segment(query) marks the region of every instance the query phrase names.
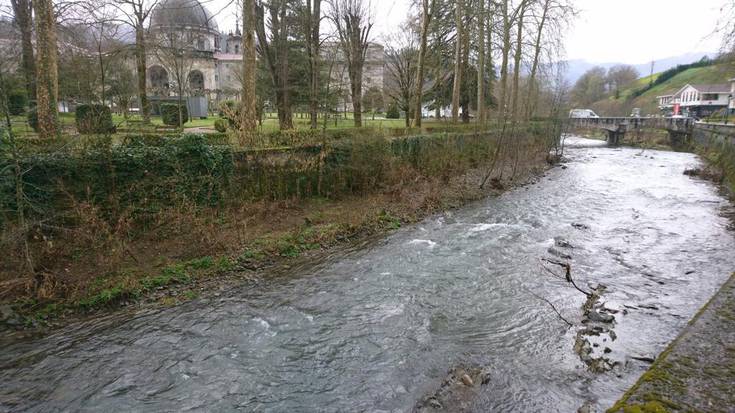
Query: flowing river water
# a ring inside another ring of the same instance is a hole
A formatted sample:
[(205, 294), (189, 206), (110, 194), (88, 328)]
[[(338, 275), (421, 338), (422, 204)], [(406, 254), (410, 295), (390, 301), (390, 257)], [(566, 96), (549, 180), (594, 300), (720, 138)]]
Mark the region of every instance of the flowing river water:
[[(418, 401), (438, 388), (451, 368), (459, 365), (480, 366), (488, 373), (488, 384), (476, 386), (466, 405), (473, 411), (572, 412), (587, 402), (601, 408), (610, 407), (649, 365), (636, 357), (657, 355), (735, 269), (735, 239), (720, 211), (729, 205), (712, 184), (683, 175), (682, 171), (700, 163), (693, 154), (604, 147), (597, 142), (570, 137), (566, 168), (551, 169), (539, 182), (429, 219), (398, 231), (368, 247), (342, 254), (301, 272), (271, 279), (161, 310), (145, 310), (74, 325), (43, 338), (6, 344), (0, 355), (0, 411), (220, 411), (299, 412), (303, 411), (396, 412), (412, 411)], [(573, 349), (576, 331), (581, 327), (583, 295), (543, 270), (539, 259), (549, 256), (555, 238), (568, 241), (573, 275), (580, 286), (607, 285), (602, 301), (621, 311), (615, 314), (616, 340), (608, 342), (610, 359), (619, 362), (611, 372), (591, 373)], [(569, 328), (540, 297), (547, 299), (576, 327)]]

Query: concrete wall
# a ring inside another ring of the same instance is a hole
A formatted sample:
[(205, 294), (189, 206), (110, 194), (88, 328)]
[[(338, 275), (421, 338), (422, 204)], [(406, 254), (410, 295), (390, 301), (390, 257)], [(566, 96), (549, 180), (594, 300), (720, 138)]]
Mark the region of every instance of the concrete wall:
[(693, 127), (692, 134), (692, 141), (698, 145), (707, 146), (714, 144), (727, 144), (735, 147), (735, 125), (712, 124), (698, 123)]

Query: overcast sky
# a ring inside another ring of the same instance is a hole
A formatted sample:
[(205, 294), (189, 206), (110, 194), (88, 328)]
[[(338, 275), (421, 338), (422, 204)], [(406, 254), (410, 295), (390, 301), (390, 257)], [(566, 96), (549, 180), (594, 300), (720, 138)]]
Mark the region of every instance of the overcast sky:
[[(718, 49), (719, 39), (711, 35), (719, 17), (719, 8), (726, 0), (574, 0), (580, 14), (572, 23), (565, 40), (567, 59), (582, 59), (597, 63), (616, 62), (636, 64), (692, 52), (712, 52)], [(409, 12), (411, 0), (372, 0), (376, 21), (376, 33), (378, 37), (394, 32), (404, 20)], [(217, 16), (221, 31), (228, 31), (236, 25), (233, 10), (225, 10)], [(205, 0), (208, 8), (214, 11), (230, 0)]]

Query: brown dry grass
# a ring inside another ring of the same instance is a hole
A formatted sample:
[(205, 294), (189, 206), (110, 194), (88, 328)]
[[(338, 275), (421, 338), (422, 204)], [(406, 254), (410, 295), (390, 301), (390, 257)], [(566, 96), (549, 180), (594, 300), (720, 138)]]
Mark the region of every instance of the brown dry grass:
[[(265, 240), (280, 240), (301, 232), (307, 227), (317, 227), (325, 229), (311, 240), (324, 249), (363, 234), (370, 234), (387, 230), (380, 217), (387, 213), (403, 222), (413, 222), (436, 211), (459, 206), (497, 191), (478, 188), (485, 171), (481, 168), (472, 169), (463, 174), (447, 174), (434, 178), (426, 178), (410, 168), (393, 170), (386, 181), (393, 183), (376, 192), (343, 197), (338, 199), (311, 198), (280, 201), (257, 201), (221, 208), (204, 208), (185, 204), (172, 207), (158, 214), (142, 228), (135, 228), (125, 213), (113, 225), (103, 219), (96, 208), (82, 202), (74, 203), (73, 219), (83, 225), (75, 225), (73, 229), (57, 228), (53, 231), (45, 227), (42, 235), (31, 237), (36, 261), (53, 264), (37, 269), (36, 283), (29, 282), (29, 276), (18, 273), (21, 251), (13, 251), (14, 263), (9, 260), (0, 266), (0, 300), (7, 302), (34, 302), (35, 308), (45, 303), (73, 303), (112, 286), (136, 286), (145, 278), (173, 264), (201, 257), (227, 257), (234, 262), (247, 249)], [(516, 177), (517, 182), (540, 170), (545, 163), (544, 156), (538, 151), (522, 154)], [(511, 176), (512, 162), (504, 162), (503, 177)], [(273, 254), (265, 260), (271, 263), (287, 258)]]

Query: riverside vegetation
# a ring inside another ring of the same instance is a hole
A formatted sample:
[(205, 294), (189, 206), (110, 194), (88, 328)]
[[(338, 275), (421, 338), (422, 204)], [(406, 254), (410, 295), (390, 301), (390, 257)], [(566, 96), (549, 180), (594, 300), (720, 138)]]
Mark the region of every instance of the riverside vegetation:
[[(359, 235), (392, 229), (438, 209), (456, 205), (502, 187), (502, 179), (517, 179), (542, 166), (557, 143), (558, 126), (551, 122), (531, 122), (515, 129), (513, 139), (502, 145), (502, 130), (444, 132), (414, 136), (389, 137), (368, 128), (326, 135), (304, 130), (265, 136), (259, 147), (243, 150), (229, 144), (222, 137), (192, 134), (166, 137), (152, 136), (113, 138), (106, 136), (73, 137), (61, 145), (33, 139), (4, 140), (0, 156), (2, 221), (1, 249), (8, 252), (0, 265), (1, 300), (23, 318), (15, 322), (33, 324), (65, 314), (91, 311), (146, 297), (172, 285), (186, 286), (214, 276), (255, 269), (343, 242)], [(197, 292), (190, 290), (174, 296), (158, 296), (164, 303), (195, 297)], [(480, 181), (491, 171), (490, 189), (480, 189)]]

